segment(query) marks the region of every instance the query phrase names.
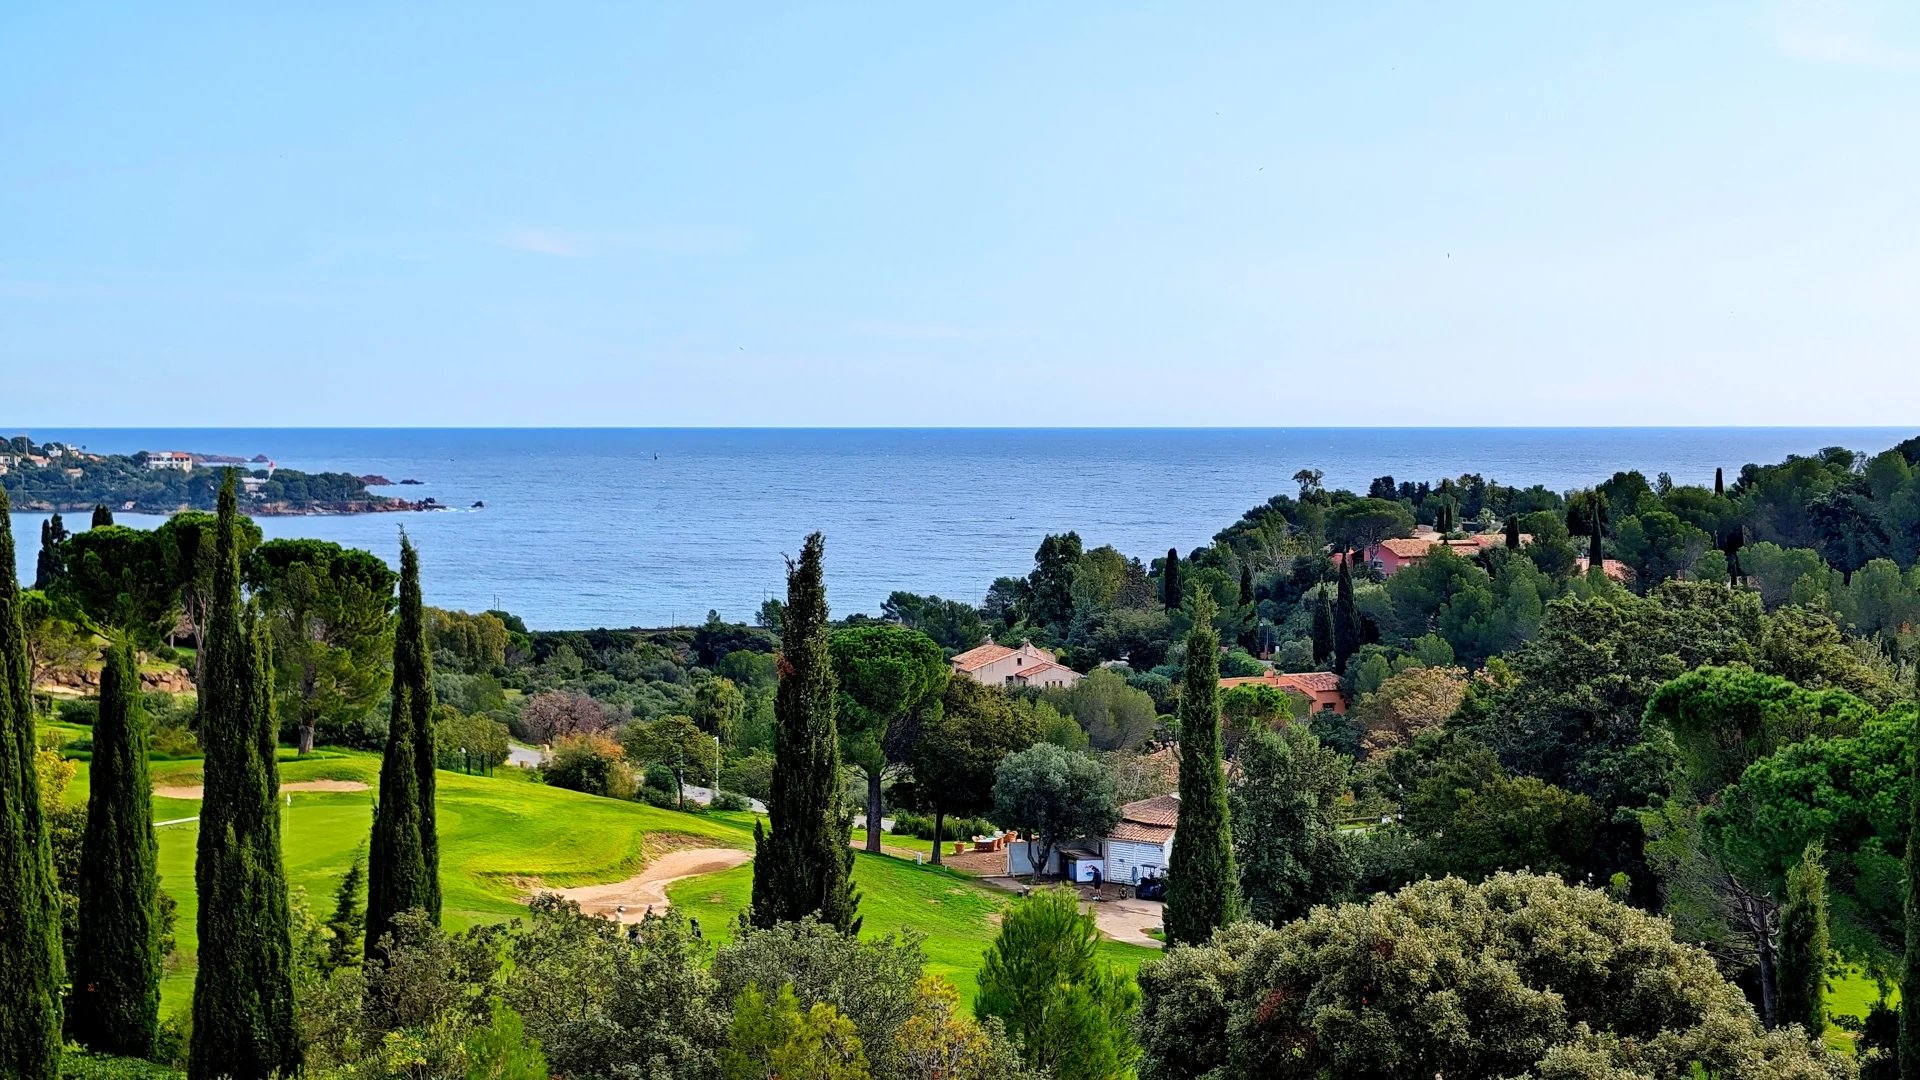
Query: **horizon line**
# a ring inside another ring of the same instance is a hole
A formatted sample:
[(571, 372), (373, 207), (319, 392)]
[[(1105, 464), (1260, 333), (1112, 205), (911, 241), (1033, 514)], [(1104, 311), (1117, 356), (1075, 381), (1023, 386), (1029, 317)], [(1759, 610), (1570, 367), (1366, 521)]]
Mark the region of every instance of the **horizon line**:
[(91, 425), (50, 423), (17, 428), (0, 426), (0, 431), (30, 436), (32, 429), (102, 431), (567, 431), (596, 432), (641, 431), (660, 432), (927, 432), (934, 431), (1013, 432), (1051, 432), (1055, 431), (1122, 432), (1153, 431), (1178, 432), (1395, 431), (1575, 431), (1690, 430), (1799, 431), (1826, 430), (1871, 431), (1920, 430), (1920, 424), (1807, 424), (1578, 424), (1574, 425), (1440, 424), (1162, 425), (583, 425), (468, 425), (434, 424), (408, 425), (284, 424)]

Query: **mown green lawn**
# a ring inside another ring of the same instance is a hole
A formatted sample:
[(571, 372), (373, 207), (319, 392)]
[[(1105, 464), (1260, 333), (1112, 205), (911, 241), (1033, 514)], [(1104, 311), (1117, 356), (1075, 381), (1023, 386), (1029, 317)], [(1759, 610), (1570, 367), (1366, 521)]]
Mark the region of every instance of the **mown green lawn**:
[[(883, 831), (881, 841), (884, 846), (914, 851), (931, 856), (933, 842), (909, 835), (901, 835)], [(864, 847), (867, 839), (867, 832), (864, 828), (856, 827), (851, 830), (851, 837), (856, 846)]]
[[(511, 918), (523, 910), (523, 897), (537, 885), (567, 886), (616, 880), (636, 872), (644, 862), (646, 838), (674, 834), (698, 837), (713, 846), (745, 847), (751, 844), (751, 819), (683, 814), (541, 786), (504, 771), (493, 778), (440, 772), (438, 805), (446, 925), (451, 929)], [(287, 792), (282, 808), (283, 848), (290, 885), (305, 890), (309, 906), (322, 918), (331, 910), (334, 888), (366, 841), (371, 821), (372, 790), (355, 792)], [(177, 953), (162, 989), (168, 1010), (188, 1000), (197, 941), (193, 869), (198, 838), (197, 825), (189, 823), (159, 829), (161, 886), (178, 902)], [(320, 752), (304, 760), (284, 750), (280, 770), (283, 783), (320, 779), (356, 781), (377, 786), (378, 760), (373, 754)], [(156, 787), (199, 784), (200, 761), (155, 762), (152, 769)], [(197, 816), (198, 800), (155, 798), (156, 822)], [(82, 761), (67, 797), (78, 803), (86, 798), (87, 763)]]
[[(1013, 898), (970, 877), (940, 868), (918, 866), (898, 858), (857, 853), (853, 879), (861, 894), (860, 907), (863, 937), (911, 929), (923, 934), (929, 971), (951, 979), (965, 1004), (970, 1005), (977, 989), (975, 975), (981, 956), (996, 935), (996, 915)], [(675, 909), (698, 918), (707, 938), (721, 942), (730, 938), (738, 915), (750, 901), (752, 870), (751, 864), (720, 873), (689, 879), (667, 889)], [(1103, 940), (1101, 955), (1131, 973), (1143, 960), (1158, 955), (1160, 950)]]
[[(440, 772), (438, 794), (445, 924), (452, 930), (511, 918), (524, 911), (524, 898), (539, 885), (560, 887), (616, 881), (635, 873), (645, 862), (649, 837), (693, 837), (706, 846), (750, 848), (755, 815), (748, 812), (687, 814), (546, 787), (504, 768), (493, 778)], [(865, 933), (881, 934), (910, 928), (924, 934), (930, 971), (950, 977), (966, 1001), (973, 998), (978, 959), (995, 934), (995, 916), (1011, 898), (962, 874), (862, 852), (855, 859)], [(318, 779), (365, 783), (370, 790), (346, 792), (289, 791), (282, 795), (283, 848), (290, 885), (305, 892), (309, 907), (319, 919), (331, 911), (336, 885), (367, 840), (379, 763), (374, 754), (323, 749), (305, 758), (283, 748), (279, 768), (283, 785)], [(161, 886), (177, 901), (176, 951), (163, 985), (164, 1009), (170, 1012), (189, 1001), (197, 942), (193, 868), (198, 838), (197, 824), (190, 822), (159, 828)], [(707, 936), (724, 940), (750, 896), (751, 865), (678, 883), (670, 891), (676, 905), (699, 919)], [(155, 787), (190, 787), (203, 782), (200, 760), (154, 761)], [(1105, 941), (1102, 953), (1130, 972), (1157, 950)], [(196, 817), (198, 799), (155, 797), (155, 821)], [(83, 803), (88, 793), (88, 763), (80, 760), (67, 799)], [(887, 844), (930, 851), (929, 842), (888, 835)]]
[[(1830, 980), (1827, 1004), (1829, 1017), (1849, 1016), (1862, 1020), (1880, 999), (1880, 990), (1875, 981), (1860, 969), (1848, 968), (1843, 976)], [(1851, 1054), (1855, 1049), (1855, 1034), (1830, 1024), (1825, 1033), (1825, 1041), (1831, 1047)], [(1896, 1005), (1899, 1000), (1898, 985), (1889, 988), (1889, 1005)]]

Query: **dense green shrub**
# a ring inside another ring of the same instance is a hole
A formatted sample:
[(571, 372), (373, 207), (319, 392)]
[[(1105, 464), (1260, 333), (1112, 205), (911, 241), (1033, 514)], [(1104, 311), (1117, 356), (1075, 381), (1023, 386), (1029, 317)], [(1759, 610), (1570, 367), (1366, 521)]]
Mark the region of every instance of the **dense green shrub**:
[(562, 737), (556, 744), (552, 757), (543, 770), (547, 784), (615, 798), (632, 798), (636, 786), (622, 748), (611, 739), (599, 733)]
[(1129, 1074), (1140, 1052), (1133, 1038), (1131, 1021), (1141, 998), (1133, 980), (1098, 956), (1099, 933), (1091, 916), (1082, 912), (1077, 893), (1066, 887), (1040, 890), (1018, 901), (1008, 910), (977, 974), (980, 990), (974, 1006), (979, 1018), (1000, 1020), (1019, 1044), (1027, 1064), (1059, 1080), (1100, 1080)]
[(724, 789), (742, 792), (752, 798), (764, 801), (770, 798), (773, 766), (773, 755), (765, 749), (757, 749), (726, 762), (722, 770), (722, 785)]
[[(911, 836), (924, 840), (935, 840), (934, 819), (932, 815), (903, 811), (896, 814), (893, 826), (889, 831), (894, 835)], [(968, 840), (975, 836), (994, 834), (998, 830), (992, 823), (982, 818), (949, 817), (944, 821), (943, 840)]]
[(62, 699), (57, 705), (57, 718), (60, 722), (90, 727), (96, 722), (99, 710), (98, 698)]
[(1797, 1027), (1764, 1032), (1740, 990), (1724, 978), (1704, 950), (1675, 942), (1668, 922), (1551, 876), (1500, 874), (1477, 886), (1452, 878), (1424, 881), (1367, 903), (1315, 908), (1307, 917), (1276, 929), (1229, 927), (1204, 946), (1172, 950), (1140, 972), (1141, 1078), (1387, 1076), (1546, 1077), (1685, 1076), (1697, 1061), (1712, 1075), (1772, 1080), (1827, 1080), (1852, 1073)]
[(60, 1073), (63, 1080), (183, 1080), (185, 1073), (140, 1058), (97, 1055), (71, 1043), (62, 1054)]
[(503, 998), (523, 1019), (526, 1033), (538, 1042), (555, 1074), (574, 1077), (693, 1078), (712, 1076), (727, 1025), (728, 1010), (685, 923), (673, 918), (650, 919), (631, 929), (580, 914), (577, 906), (549, 894), (535, 899), (528, 922), (512, 934), (507, 952), (514, 976), (504, 984)]

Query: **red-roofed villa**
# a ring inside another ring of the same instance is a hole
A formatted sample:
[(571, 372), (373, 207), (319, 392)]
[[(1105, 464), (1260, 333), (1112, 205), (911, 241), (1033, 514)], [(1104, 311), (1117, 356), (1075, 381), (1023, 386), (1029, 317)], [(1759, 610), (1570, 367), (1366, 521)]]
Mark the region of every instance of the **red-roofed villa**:
[(1223, 690), (1242, 685), (1263, 685), (1296, 692), (1308, 698), (1313, 712), (1329, 711), (1343, 716), (1347, 711), (1348, 703), (1342, 690), (1340, 677), (1332, 672), (1285, 673), (1270, 669), (1257, 676), (1222, 678), (1218, 686)]
[(1071, 687), (1081, 678), (1081, 674), (1058, 663), (1051, 653), (1024, 640), (1016, 649), (995, 643), (990, 637), (987, 642), (952, 658), (951, 662), (953, 675), (964, 675), (986, 685), (1039, 688)]

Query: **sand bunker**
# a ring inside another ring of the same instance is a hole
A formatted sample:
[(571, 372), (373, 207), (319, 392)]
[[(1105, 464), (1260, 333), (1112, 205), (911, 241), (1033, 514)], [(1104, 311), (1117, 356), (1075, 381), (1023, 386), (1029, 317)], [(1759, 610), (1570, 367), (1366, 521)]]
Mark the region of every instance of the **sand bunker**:
[[(358, 792), (368, 790), (368, 784), (359, 781), (329, 780), (288, 781), (279, 785), (280, 792)], [(153, 795), (160, 797), (179, 799), (198, 800), (203, 798), (203, 785), (163, 785), (153, 788)]]
[(548, 890), (578, 903), (583, 913), (614, 918), (622, 922), (639, 922), (650, 907), (658, 915), (669, 907), (666, 890), (669, 885), (688, 878), (728, 870), (746, 863), (752, 857), (748, 851), (728, 848), (701, 848), (667, 852), (653, 859), (638, 875), (620, 882), (566, 889)]

